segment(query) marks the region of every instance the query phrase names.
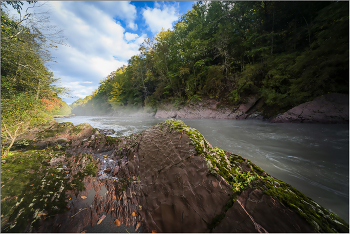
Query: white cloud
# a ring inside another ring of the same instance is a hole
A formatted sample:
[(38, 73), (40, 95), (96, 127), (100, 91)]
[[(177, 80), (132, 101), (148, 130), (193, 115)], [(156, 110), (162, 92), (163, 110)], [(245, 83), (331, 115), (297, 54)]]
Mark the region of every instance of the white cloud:
[(136, 7), (133, 5), (128, 1), (99, 1), (95, 2), (88, 2), (88, 4), (91, 4), (102, 11), (110, 17), (113, 18), (117, 18), (126, 21), (129, 28), (133, 30), (137, 30), (137, 26), (134, 22), (135, 18), (136, 20), (137, 12)]
[(132, 29), (133, 30), (137, 30), (138, 28), (137, 24), (133, 23), (134, 22), (129, 22), (128, 27)]
[[(51, 52), (57, 62), (51, 66), (55, 76), (61, 79), (61, 85), (71, 90), (71, 96), (83, 98), (87, 95), (91, 95), (92, 91), (98, 88), (99, 82), (110, 73), (120, 67), (127, 64), (127, 60), (133, 55), (140, 54), (138, 50), (139, 46), (147, 36), (144, 34), (140, 35), (128, 32), (117, 20), (123, 21), (124, 25), (130, 30), (137, 30), (138, 26), (135, 22), (137, 12), (136, 7), (129, 2), (123, 1), (102, 1), (92, 2), (88, 1), (84, 2), (80, 1), (48, 1), (44, 7), (30, 9), (30, 14), (34, 11), (39, 13), (49, 11), (50, 18), (48, 22), (63, 30), (63, 34), (67, 39), (66, 44), (69, 46), (59, 46), (57, 50)], [(25, 2), (23, 10), (27, 9), (28, 4)], [(68, 102), (72, 101), (67, 98), (62, 98)], [(18, 13), (13, 13), (18, 19)]]
[[(114, 70), (126, 64), (128, 59), (135, 55), (139, 54), (138, 48), (143, 41), (147, 38), (147, 34), (131, 33), (134, 30), (138, 30), (138, 25), (134, 22), (137, 18), (137, 12), (136, 7), (129, 2), (124, 1), (49, 1), (43, 7), (33, 8), (28, 11), (30, 13), (35, 12), (39, 13), (49, 11), (48, 17), (50, 17), (47, 21), (49, 25), (56, 25), (58, 29), (63, 29), (63, 34), (67, 39), (66, 44), (69, 46), (58, 46), (58, 49), (52, 51), (52, 55), (58, 63), (51, 64), (51, 69), (56, 77), (61, 79), (61, 85), (71, 89), (71, 96), (83, 98), (87, 95), (91, 95), (92, 91), (98, 88), (99, 82)], [(155, 9), (147, 8), (143, 10), (142, 15), (147, 25), (154, 34), (162, 29), (172, 28), (172, 23), (177, 19), (178, 5), (162, 4), (155, 2)], [(17, 12), (9, 7), (9, 11), (17, 18), (19, 18)], [(71, 103), (75, 99), (69, 98), (63, 98), (67, 103)], [(30, 5), (24, 1), (23, 10), (25, 11)], [(35, 5), (41, 5), (40, 1)]]
[(173, 28), (172, 27), (172, 23), (178, 19), (178, 6), (176, 7), (175, 5), (171, 6), (164, 4), (162, 6), (156, 2), (155, 3), (155, 8), (152, 8), (154, 9), (148, 7), (144, 10), (142, 14), (145, 21), (152, 33), (156, 33), (160, 32), (163, 27), (165, 30)]
[(83, 98), (87, 96), (87, 95), (91, 95), (92, 93), (97, 87), (93, 86), (86, 86), (79, 84), (82, 83), (86, 83), (84, 82), (67, 82), (62, 85), (62, 86), (71, 90), (72, 91), (71, 95), (76, 98), (76, 97), (81, 98)]
[(117, 68), (124, 66), (122, 65), (127, 65), (127, 63), (125, 62), (117, 61), (112, 57), (108, 60), (98, 57), (92, 57), (94, 58), (90, 58), (90, 63), (93, 69), (101, 74), (101, 77), (105, 77)]
[(125, 34), (125, 38), (127, 41), (131, 41), (134, 40), (138, 37), (140, 37), (136, 34), (126, 32)]

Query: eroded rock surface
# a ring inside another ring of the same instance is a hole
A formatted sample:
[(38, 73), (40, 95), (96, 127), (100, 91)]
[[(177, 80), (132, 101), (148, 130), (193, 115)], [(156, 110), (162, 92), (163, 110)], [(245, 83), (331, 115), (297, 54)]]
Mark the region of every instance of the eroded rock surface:
[(301, 193), (291, 186), (269, 175), (247, 159), (211, 146), (198, 131), (185, 125), (182, 121), (169, 120), (144, 131), (136, 140), (136, 146), (129, 151), (128, 158), (128, 170), (129, 176), (137, 176), (140, 180), (139, 184), (140, 188), (135, 194), (138, 204), (143, 208), (139, 212), (143, 219), (143, 227), (145, 231), (170, 232), (308, 232), (323, 232), (348, 231), (348, 224)]
[(170, 104), (166, 104), (159, 107), (155, 116), (157, 118), (173, 118), (196, 119), (205, 119), (209, 118), (218, 119), (244, 119), (248, 118), (263, 119), (263, 117), (258, 113), (249, 112), (257, 102), (259, 97), (254, 96), (248, 97), (247, 103), (240, 104), (237, 108), (233, 109), (220, 105), (218, 101), (212, 100), (204, 100), (194, 104), (189, 104), (182, 108), (178, 109)]
[(140, 161), (137, 165), (141, 182), (141, 191), (142, 197), (139, 197), (140, 204), (143, 208), (140, 212), (145, 221), (145, 228), (149, 231), (155, 230), (158, 232), (204, 232), (208, 231), (206, 223), (210, 223), (213, 218), (223, 212), (223, 208), (232, 194), (231, 186), (224, 180), (209, 174), (209, 170), (203, 157), (197, 154), (195, 147), (189, 144), (191, 142), (187, 134), (183, 132), (171, 131), (171, 127), (165, 126), (160, 126), (147, 130), (141, 134), (135, 153)]
[(270, 122), (275, 123), (283, 123), (287, 122), (298, 123), (336, 123), (349, 124), (349, 96), (344, 94), (335, 93), (331, 93), (316, 98), (312, 101), (304, 103), (291, 109), (284, 113), (272, 119)]
[[(115, 228), (116, 219), (125, 227), (130, 227), (132, 231), (158, 232), (349, 232), (349, 226), (345, 221), (321, 206), (291, 186), (271, 176), (256, 165), (241, 156), (211, 146), (197, 130), (189, 127), (179, 120), (170, 119), (138, 134), (134, 134), (128, 137), (115, 138), (101, 134), (95, 129), (85, 139), (77, 138), (57, 148), (61, 153), (56, 152), (46, 159), (47, 164), (58, 169), (51, 172), (58, 174), (57, 178), (73, 184), (59, 190), (63, 195), (68, 207), (63, 207), (64, 213), (46, 219), (45, 215), (35, 218), (40, 221), (39, 232), (79, 232), (92, 229), (101, 217), (111, 220), (110, 223), (105, 222), (98, 227), (109, 225)], [(95, 166), (91, 162), (96, 162), (97, 172), (96, 176), (84, 176), (86, 172), (93, 173)], [(84, 179), (80, 183), (76, 175)], [(42, 206), (43, 212), (48, 212)]]

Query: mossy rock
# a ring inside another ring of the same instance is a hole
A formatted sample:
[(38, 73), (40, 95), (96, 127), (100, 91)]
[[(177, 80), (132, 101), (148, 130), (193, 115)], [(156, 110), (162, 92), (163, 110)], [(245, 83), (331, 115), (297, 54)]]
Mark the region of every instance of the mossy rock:
[(297, 213), (301, 218), (305, 220), (316, 230), (320, 232), (349, 232), (349, 224), (335, 214), (320, 205), (290, 185), (271, 176), (258, 166), (246, 159), (238, 155), (230, 153), (216, 147), (212, 147), (205, 139), (199, 131), (186, 125), (180, 120), (170, 119), (162, 123), (155, 125), (161, 129), (166, 125), (172, 130), (185, 132), (188, 135), (198, 154), (202, 156), (205, 160), (209, 169), (209, 173), (223, 177), (231, 186), (234, 193), (224, 208), (225, 212), (217, 216), (209, 223), (207, 223), (209, 230), (213, 230), (221, 221), (225, 217), (225, 213), (233, 204), (239, 195), (244, 191), (251, 188), (259, 189), (268, 195), (276, 198), (287, 207)]
[[(53, 148), (49, 147), (43, 150), (30, 150), (23, 152), (10, 152), (6, 159), (6, 163), (1, 165), (1, 182), (2, 186), (1, 193), (2, 198), (1, 205), (2, 222), (1, 227), (2, 232), (19, 232), (29, 231), (33, 228), (38, 228), (40, 221), (40, 217), (39, 213), (46, 213), (46, 217), (54, 216), (67, 210), (67, 204), (65, 195), (67, 190), (80, 191), (84, 189), (83, 178), (90, 175), (96, 176), (97, 171), (96, 162), (91, 155), (83, 154), (77, 156), (77, 160), (81, 163), (74, 163), (74, 166), (79, 168), (76, 174), (71, 168), (73, 165), (68, 159), (72, 159), (72, 155)], [(63, 169), (63, 163), (61, 162), (51, 166), (50, 161), (61, 157), (68, 161), (67, 168)], [(71, 174), (74, 180), (70, 183), (67, 179), (67, 174)]]

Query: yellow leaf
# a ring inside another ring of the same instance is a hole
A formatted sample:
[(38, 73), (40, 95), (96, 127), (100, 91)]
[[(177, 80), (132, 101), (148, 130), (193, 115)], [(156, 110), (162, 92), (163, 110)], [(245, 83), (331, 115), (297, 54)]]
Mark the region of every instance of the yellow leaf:
[(30, 184), (32, 185), (28, 185), (30, 186), (34, 186), (34, 184)]
[(121, 226), (120, 225), (120, 222), (117, 218), (114, 222), (117, 227)]
[(102, 221), (103, 221), (106, 216), (107, 215), (102, 215), (100, 219), (97, 223), (98, 226)]
[(135, 217), (136, 215), (136, 213), (134, 212), (132, 212), (132, 216)]
[(115, 200), (117, 199), (116, 196), (113, 196), (112, 199)]
[(138, 229), (141, 225), (140, 221), (139, 223), (138, 221), (136, 227), (135, 231), (139, 230)]
[(88, 197), (84, 196), (81, 196), (82, 199), (86, 199)]

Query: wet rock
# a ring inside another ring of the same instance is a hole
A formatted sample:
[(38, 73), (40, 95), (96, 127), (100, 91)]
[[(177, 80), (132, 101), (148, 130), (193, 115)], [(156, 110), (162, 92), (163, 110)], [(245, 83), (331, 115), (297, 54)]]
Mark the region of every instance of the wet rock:
[(118, 172), (119, 170), (119, 166), (116, 166), (113, 171), (113, 175), (115, 176)]
[(316, 98), (312, 101), (304, 103), (291, 109), (286, 112), (275, 117), (270, 120), (270, 122), (275, 123), (284, 123), (288, 122), (295, 123), (336, 123), (349, 124), (349, 96), (344, 94), (335, 93), (331, 93)]
[(98, 132), (101, 134), (107, 135), (111, 135), (115, 134), (115, 130), (111, 129), (98, 129)]

